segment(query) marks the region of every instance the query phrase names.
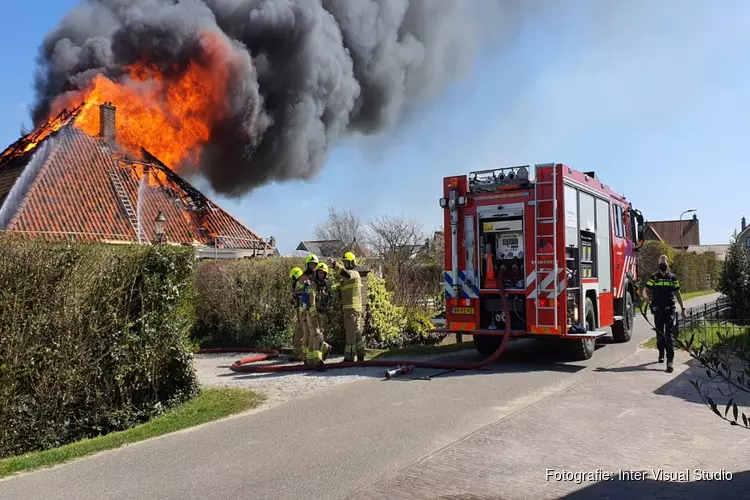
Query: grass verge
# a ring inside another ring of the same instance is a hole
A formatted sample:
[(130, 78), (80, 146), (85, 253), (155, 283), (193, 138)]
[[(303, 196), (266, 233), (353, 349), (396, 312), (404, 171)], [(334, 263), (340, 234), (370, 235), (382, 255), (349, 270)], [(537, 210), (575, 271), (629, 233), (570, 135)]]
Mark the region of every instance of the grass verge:
[(460, 351), (467, 349), (474, 349), (474, 344), (472, 340), (471, 342), (452, 343), (430, 346), (417, 345), (385, 350), (369, 350), (366, 354), (366, 359), (391, 358), (431, 355), (436, 355), (447, 354)]
[(714, 290), (709, 290), (705, 291), (696, 291), (687, 293), (682, 295), (684, 301), (686, 300), (711, 294), (712, 294), (717, 292)]
[[(709, 349), (723, 342), (731, 347), (747, 347), (750, 334), (750, 328), (737, 326), (738, 325), (708, 321), (704, 324), (699, 324), (691, 328), (680, 331), (679, 334), (680, 339), (687, 341), (694, 333), (693, 347), (698, 347), (701, 341), (705, 341), (705, 347)], [(644, 345), (645, 348), (657, 348), (656, 337), (651, 337)], [(721, 334), (722, 339), (718, 338)]]
[[(703, 291), (696, 291), (687, 293), (682, 295), (683, 301), (686, 301), (690, 299), (711, 294), (716, 293), (716, 290), (707, 290)], [(649, 339), (644, 343), (644, 347), (656, 349), (657, 348), (656, 337), (654, 336)], [(653, 316), (651, 316), (651, 321), (653, 321)], [(687, 306), (686, 309), (690, 309)]]
[(242, 389), (216, 388), (201, 388), (199, 395), (192, 400), (164, 413), (150, 421), (127, 430), (83, 440), (52, 449), (25, 454), (0, 460), (0, 477), (39, 468), (49, 467), (92, 454), (166, 434), (215, 420), (256, 407), (264, 401), (265, 397), (258, 393)]

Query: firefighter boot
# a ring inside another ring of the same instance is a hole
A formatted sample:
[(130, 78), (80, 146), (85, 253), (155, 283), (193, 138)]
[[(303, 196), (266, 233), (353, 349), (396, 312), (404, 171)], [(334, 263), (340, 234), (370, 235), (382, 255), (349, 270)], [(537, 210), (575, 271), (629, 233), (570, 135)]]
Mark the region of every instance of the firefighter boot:
[(667, 364), (666, 370), (664, 370), (668, 373), (672, 373), (673, 371), (673, 366), (672, 361), (668, 361)]
[(365, 356), (363, 355), (357, 355), (357, 362), (364, 362), (365, 360)]
[(331, 350), (331, 345), (327, 343), (324, 342), (322, 350), (322, 358), (324, 362), (327, 359), (329, 354)]

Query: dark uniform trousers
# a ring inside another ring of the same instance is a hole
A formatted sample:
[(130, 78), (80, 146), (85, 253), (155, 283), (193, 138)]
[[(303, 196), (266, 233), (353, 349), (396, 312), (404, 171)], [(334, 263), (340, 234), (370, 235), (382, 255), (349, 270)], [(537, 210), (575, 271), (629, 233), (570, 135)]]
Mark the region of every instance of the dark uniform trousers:
[(657, 273), (652, 274), (646, 285), (652, 295), (651, 308), (654, 316), (654, 320), (657, 337), (657, 346), (660, 360), (666, 352), (666, 359), (669, 365), (673, 362), (674, 356), (675, 312), (674, 296), (680, 289), (680, 284), (675, 274), (670, 272), (663, 274)]
[(662, 307), (654, 306), (653, 310), (654, 316), (654, 320), (657, 336), (657, 347), (660, 359), (666, 354), (667, 363), (673, 362), (674, 356), (675, 312), (675, 307)]

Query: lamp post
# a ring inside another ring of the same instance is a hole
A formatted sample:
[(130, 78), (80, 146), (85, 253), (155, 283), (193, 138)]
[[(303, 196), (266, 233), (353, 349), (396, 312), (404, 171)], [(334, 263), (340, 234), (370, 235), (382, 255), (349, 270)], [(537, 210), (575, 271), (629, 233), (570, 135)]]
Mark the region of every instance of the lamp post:
[(154, 221), (154, 230), (156, 238), (158, 244), (164, 244), (165, 225), (167, 220), (162, 211), (160, 209)]
[[(680, 230), (681, 228), (680, 237), (681, 247), (684, 251), (684, 229), (681, 224)], [(680, 216), (680, 222), (682, 222), (682, 218), (685, 214), (695, 212), (698, 210), (696, 209), (691, 209), (684, 211)]]

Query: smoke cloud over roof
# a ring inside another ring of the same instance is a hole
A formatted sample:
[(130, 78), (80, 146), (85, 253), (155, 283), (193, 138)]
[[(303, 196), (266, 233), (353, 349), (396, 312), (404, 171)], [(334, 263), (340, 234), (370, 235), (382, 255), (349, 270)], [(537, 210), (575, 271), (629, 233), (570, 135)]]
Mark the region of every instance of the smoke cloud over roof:
[[(415, 105), (438, 96), (441, 90), (471, 67), (479, 49), (491, 39), (501, 20), (519, 14), (502, 7), (498, 0), (90, 0), (75, 7), (43, 41), (35, 83), (37, 98), (31, 117), (37, 125), (47, 119), (57, 98), (83, 90), (100, 74), (118, 83), (132, 85), (133, 73), (127, 69), (136, 63), (157, 69), (166, 80), (179, 77), (190, 64), (215, 64), (218, 59), (227, 75), (221, 90), (222, 112), (207, 123), (209, 133), (195, 165), (186, 165), (208, 179), (215, 190), (226, 195), (240, 195), (269, 182), (311, 178), (324, 164), (328, 151), (347, 133), (376, 134), (399, 122)], [(206, 36), (222, 41), (217, 45), (230, 54), (217, 58), (205, 45)]]

